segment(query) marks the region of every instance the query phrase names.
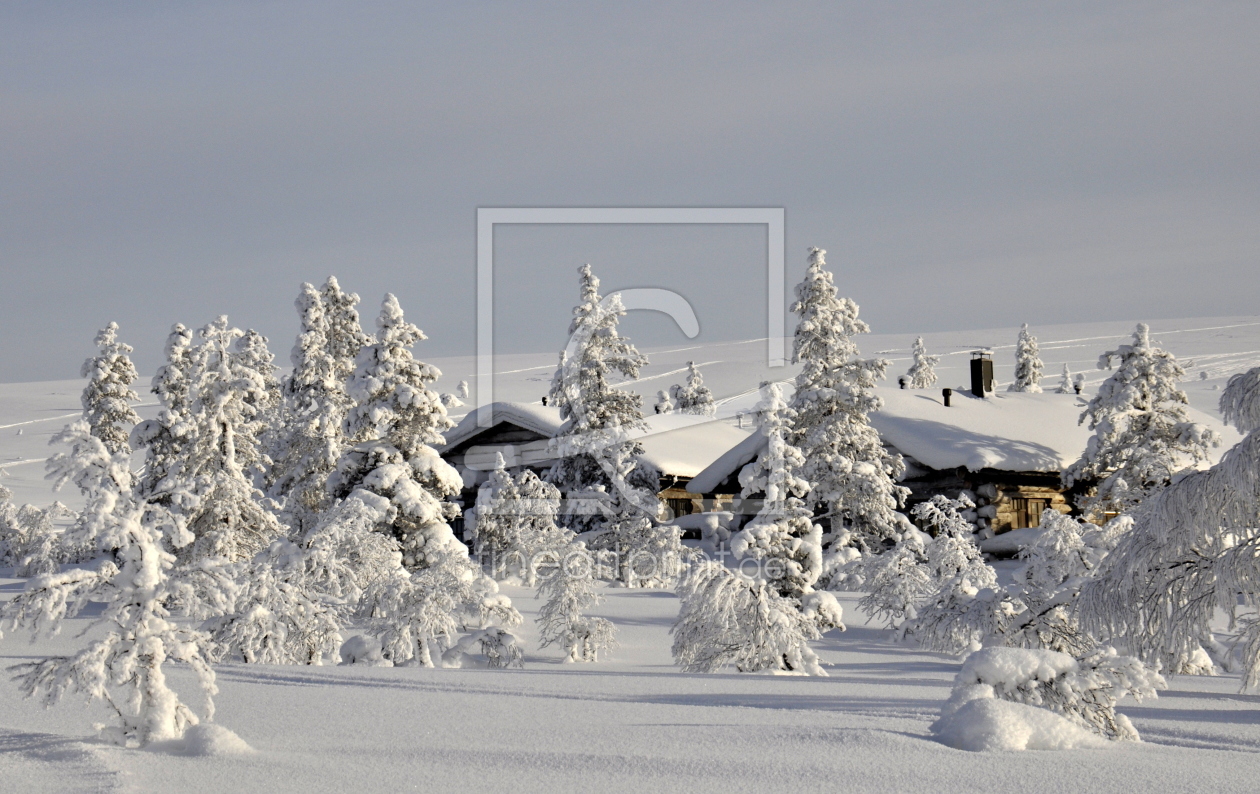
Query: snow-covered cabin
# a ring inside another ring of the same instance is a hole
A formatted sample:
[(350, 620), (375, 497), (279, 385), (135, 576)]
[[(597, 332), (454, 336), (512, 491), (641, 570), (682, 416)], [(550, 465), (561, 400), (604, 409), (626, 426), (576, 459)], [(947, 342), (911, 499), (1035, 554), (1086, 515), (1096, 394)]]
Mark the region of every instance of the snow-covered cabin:
[[(1071, 508), (1060, 483), (1060, 473), (1081, 455), (1092, 432), (1078, 423), (1085, 401), (1076, 394), (995, 392), (983, 399), (961, 390), (953, 390), (950, 407), (946, 407), (940, 390), (913, 390), (882, 387), (876, 389), (885, 406), (869, 418), (887, 448), (903, 457), (907, 470), (901, 483), (911, 489), (911, 505), (939, 493), (954, 497), (965, 489), (977, 504), (978, 523), (999, 532), (1038, 525), (1041, 512), (1048, 507), (1067, 513)], [(755, 433), (727, 451), (688, 483), (687, 490), (706, 495), (739, 492), (738, 473), (765, 448), (765, 438)], [(1209, 426), (1226, 437), (1225, 449), (1236, 435), (1215, 418), (1189, 407), (1189, 419)], [(754, 502), (741, 511), (737, 501), (729, 510), (751, 513)]]
[[(559, 409), (535, 403), (497, 402), (470, 412), (446, 434), (446, 444), (438, 449), (443, 458), (456, 467), (464, 478), (465, 490), (461, 496), (464, 506), (471, 506), (475, 500), (477, 488), (495, 467), (497, 454), (502, 454), (509, 469), (529, 468), (541, 473), (556, 461), (549, 450), (549, 441), (560, 432), (563, 425)], [(674, 517), (713, 508), (713, 502), (705, 503), (682, 487), (729, 449), (750, 436), (754, 428), (733, 418), (720, 419), (692, 414), (672, 413), (645, 416), (646, 430), (630, 434), (644, 446), (644, 459), (661, 473), (658, 495)], [(480, 412), (488, 410), (492, 413), (491, 427), (479, 427)]]

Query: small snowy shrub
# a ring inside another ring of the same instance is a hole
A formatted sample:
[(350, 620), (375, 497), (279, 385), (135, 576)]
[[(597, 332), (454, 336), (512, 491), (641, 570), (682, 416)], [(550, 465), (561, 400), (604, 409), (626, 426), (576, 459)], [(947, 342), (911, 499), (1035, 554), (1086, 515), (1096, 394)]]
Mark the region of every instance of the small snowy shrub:
[(530, 586), (534, 585), (532, 560), (545, 549), (565, 545), (573, 533), (556, 525), (560, 507), (560, 493), (554, 486), (540, 479), (534, 472), (526, 470), (515, 476), (506, 471), (502, 456), (498, 455), (495, 469), (479, 490), (476, 502), (466, 526), (474, 554), (496, 579), (518, 578)]
[(616, 646), (614, 624), (603, 618), (589, 616), (584, 613), (602, 601), (595, 589), (595, 564), (583, 543), (575, 542), (551, 553), (552, 559), (547, 561), (547, 570), (534, 573), (540, 584), (537, 597), (546, 599), (537, 619), (540, 628), (541, 648), (558, 643), (566, 652), (566, 662), (596, 662), (599, 654)]
[(1135, 658), (1118, 656), (1114, 649), (1106, 648), (1079, 659), (1055, 651), (1006, 648), (987, 648), (969, 655), (955, 680), (953, 699), (968, 700), (987, 697), (1048, 709), (1107, 739), (1137, 741), (1139, 735), (1126, 716), (1115, 713), (1115, 705), (1126, 695), (1132, 695), (1137, 701), (1156, 696), (1156, 691), (1167, 687), (1162, 677)]
[(447, 668), (484, 667), (492, 668), (523, 667), (523, 654), (517, 637), (501, 627), (491, 627), (474, 631), (464, 636), (442, 655), (442, 665)]
[(357, 635), (345, 641), (340, 648), (339, 653), (342, 665), (354, 665), (380, 667), (392, 666), (391, 662), (385, 659), (379, 639), (368, 635)]
[(672, 651), (676, 663), (684, 672), (712, 672), (733, 664), (740, 672), (780, 671), (826, 676), (808, 642), (821, 636), (822, 627), (843, 629), (839, 605), (832, 600), (811, 602), (808, 616), (797, 599), (780, 595), (768, 582), (745, 579), (731, 572), (719, 563), (710, 561), (694, 564), (679, 584), (680, 613), (671, 631), (675, 636)]

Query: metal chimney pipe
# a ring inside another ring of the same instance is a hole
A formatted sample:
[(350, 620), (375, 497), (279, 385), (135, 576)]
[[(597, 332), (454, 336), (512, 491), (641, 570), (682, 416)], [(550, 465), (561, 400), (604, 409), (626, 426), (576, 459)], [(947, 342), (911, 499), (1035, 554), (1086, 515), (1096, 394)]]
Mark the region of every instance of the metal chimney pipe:
[(951, 407), (952, 389), (946, 388), (942, 390), (943, 401), (945, 407)]

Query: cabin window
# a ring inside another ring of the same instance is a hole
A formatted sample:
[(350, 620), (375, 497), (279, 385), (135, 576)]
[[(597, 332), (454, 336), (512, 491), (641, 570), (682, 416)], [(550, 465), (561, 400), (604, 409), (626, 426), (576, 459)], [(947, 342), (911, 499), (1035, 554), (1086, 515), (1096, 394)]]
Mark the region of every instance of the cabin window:
[(665, 503), (671, 514), (671, 518), (675, 518), (691, 514), (693, 511), (693, 504), (691, 499), (687, 498), (668, 498)]
[(1011, 498), (1012, 515), (1011, 529), (1034, 527), (1039, 526), (1041, 513), (1049, 507), (1049, 499), (1020, 498)]

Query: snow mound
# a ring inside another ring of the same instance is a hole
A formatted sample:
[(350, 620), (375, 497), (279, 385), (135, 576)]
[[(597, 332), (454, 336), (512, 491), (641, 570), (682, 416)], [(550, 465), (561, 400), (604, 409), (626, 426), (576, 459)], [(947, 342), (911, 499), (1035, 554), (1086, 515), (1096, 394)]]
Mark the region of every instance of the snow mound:
[(1110, 743), (1051, 711), (1023, 704), (983, 697), (976, 697), (945, 711), (931, 729), (938, 741), (953, 748), (975, 752), (996, 751), (1094, 749), (1107, 747)]
[(256, 751), (231, 730), (212, 723), (200, 723), (187, 729), (183, 738), (165, 742), (155, 743), (148, 748), (152, 751), (172, 755), (194, 757), (217, 757), (252, 754)]
[(340, 648), (341, 665), (351, 666), (355, 665), (379, 667), (385, 667), (392, 666), (392, 663), (384, 658), (382, 647), (378, 639), (364, 635), (357, 635), (345, 641)]

